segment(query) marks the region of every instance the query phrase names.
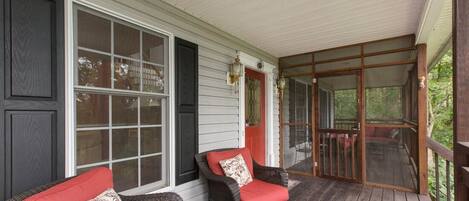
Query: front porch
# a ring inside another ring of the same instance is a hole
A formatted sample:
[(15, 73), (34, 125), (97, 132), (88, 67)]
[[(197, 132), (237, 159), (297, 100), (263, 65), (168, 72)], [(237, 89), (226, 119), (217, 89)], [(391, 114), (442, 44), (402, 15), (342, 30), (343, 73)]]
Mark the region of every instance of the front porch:
[(369, 186), (364, 186), (360, 184), (314, 177), (303, 176), (299, 175), (291, 174), (290, 177), (295, 186), (290, 189), (290, 200), (327, 201), (331, 200), (338, 201), (410, 201), (428, 201), (432, 200), (428, 196), (416, 194), (417, 193), (389, 189)]

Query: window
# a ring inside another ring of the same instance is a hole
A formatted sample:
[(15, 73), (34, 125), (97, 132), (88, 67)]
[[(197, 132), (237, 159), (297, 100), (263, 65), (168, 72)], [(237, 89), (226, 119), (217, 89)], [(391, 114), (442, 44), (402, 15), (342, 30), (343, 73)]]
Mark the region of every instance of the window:
[(114, 184), (117, 191), (124, 191), (144, 186), (154, 188), (167, 186), (167, 170), (166, 166), (168, 158), (166, 143), (168, 138), (167, 122), (168, 102), (168, 37), (116, 19), (111, 17), (81, 8), (75, 8), (75, 55), (74, 78), (75, 110), (76, 170), (78, 174), (95, 167), (103, 166), (113, 169)]

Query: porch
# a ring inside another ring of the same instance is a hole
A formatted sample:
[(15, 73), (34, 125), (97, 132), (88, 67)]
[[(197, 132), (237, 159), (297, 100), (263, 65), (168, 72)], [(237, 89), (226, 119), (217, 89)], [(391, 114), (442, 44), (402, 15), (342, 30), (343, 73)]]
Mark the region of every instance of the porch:
[(331, 200), (338, 201), (411, 201), (428, 201), (432, 200), (428, 196), (416, 194), (417, 193), (389, 189), (369, 186), (364, 186), (360, 184), (314, 177), (303, 176), (292, 174), (290, 176), (291, 180), (294, 184), (290, 191), (290, 200), (327, 201)]

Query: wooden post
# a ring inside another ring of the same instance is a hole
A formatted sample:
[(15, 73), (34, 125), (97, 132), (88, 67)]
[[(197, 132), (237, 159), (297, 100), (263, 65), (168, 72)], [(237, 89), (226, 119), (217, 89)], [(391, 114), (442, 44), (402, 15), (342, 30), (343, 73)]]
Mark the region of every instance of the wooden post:
[(366, 143), (365, 128), (366, 124), (365, 97), (365, 84), (364, 80), (365, 74), (364, 45), (360, 45), (361, 65), (361, 69), (358, 74), (358, 95), (357, 97), (359, 101), (358, 106), (358, 120), (360, 124), (359, 133), (360, 159), (361, 163), (360, 167), (361, 173), (361, 183), (366, 184), (367, 179), (366, 170)]
[(427, 48), (426, 44), (417, 44), (417, 62), (418, 94), (418, 175), (419, 185), (418, 192), (421, 194), (428, 194), (428, 184), (427, 161), (427, 150), (426, 146), (427, 128), (427, 94), (428, 90), (427, 81), (427, 67), (426, 60)]
[(458, 201), (465, 201), (469, 200), (469, 192), (467, 184), (469, 183), (468, 170), (463, 168), (469, 166), (469, 156), (467, 143), (469, 142), (469, 2), (466, 0), (454, 0), (453, 7), (453, 87), (454, 115), (453, 119), (454, 125), (454, 150), (455, 200)]

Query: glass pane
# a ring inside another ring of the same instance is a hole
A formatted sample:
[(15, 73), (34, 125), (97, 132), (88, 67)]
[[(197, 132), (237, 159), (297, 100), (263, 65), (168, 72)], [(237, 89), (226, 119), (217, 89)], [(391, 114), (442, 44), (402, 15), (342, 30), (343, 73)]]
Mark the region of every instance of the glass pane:
[(77, 175), (79, 175), (92, 169), (99, 167), (104, 167), (109, 168), (109, 165), (107, 164), (103, 165), (93, 166), (92, 167), (82, 168), (76, 170)]
[(111, 88), (111, 71), (110, 67), (111, 65), (111, 61), (110, 56), (99, 54), (81, 50), (79, 50), (78, 53), (77, 67), (78, 69), (78, 85), (94, 87), (98, 87)]
[(103, 95), (83, 93), (76, 93), (77, 121), (77, 128), (90, 127), (107, 127), (109, 124), (109, 99), (107, 95)]
[(161, 124), (161, 117), (162, 113), (161, 108), (161, 99), (150, 97), (141, 97), (141, 124), (144, 125), (157, 125)]
[(112, 96), (112, 125), (115, 126), (120, 126), (137, 125), (138, 123), (138, 101), (137, 97), (119, 96)]
[(105, 161), (109, 159), (109, 130), (102, 130), (100, 131), (83, 131), (77, 132), (77, 151), (76, 155), (77, 159), (77, 165), (81, 165), (88, 164)]
[(141, 184), (143, 185), (147, 184), (161, 180), (162, 168), (161, 163), (162, 161), (161, 156), (153, 156), (151, 157), (142, 158), (141, 161)]
[(142, 42), (143, 48), (143, 60), (146, 61), (159, 64), (164, 64), (164, 39), (160, 37), (143, 32), (143, 44)]
[(132, 129), (118, 129), (112, 130), (112, 158), (115, 159), (120, 159), (129, 157), (133, 157), (138, 155), (138, 131), (137, 127)]
[(115, 190), (119, 192), (127, 190), (138, 186), (138, 160), (136, 159), (134, 160), (125, 161), (123, 162), (113, 163), (112, 167), (114, 186)]
[(125, 59), (121, 58), (115, 58), (114, 61), (114, 88), (118, 89), (131, 90), (139, 91), (140, 89), (140, 63), (138, 62)]
[(245, 114), (246, 124), (250, 126), (254, 126), (260, 123), (261, 119), (261, 97), (260, 88), (261, 88), (260, 84), (260, 80), (254, 79), (250, 77), (246, 76), (245, 83), (245, 103), (246, 101)]
[(143, 91), (149, 92), (160, 93), (164, 93), (165, 86), (164, 69), (161, 67), (149, 64), (144, 64), (143, 67)]
[(140, 33), (139, 31), (135, 29), (118, 23), (114, 23), (114, 53), (118, 55), (119, 55), (136, 59), (140, 59)]
[(162, 147), (161, 140), (161, 129), (160, 127), (156, 127), (154, 128), (141, 128), (141, 154), (143, 155), (148, 154), (161, 152), (161, 145)]
[(111, 23), (109, 20), (78, 10), (77, 15), (77, 30), (78, 46), (92, 49), (106, 52), (110, 53), (111, 45)]

